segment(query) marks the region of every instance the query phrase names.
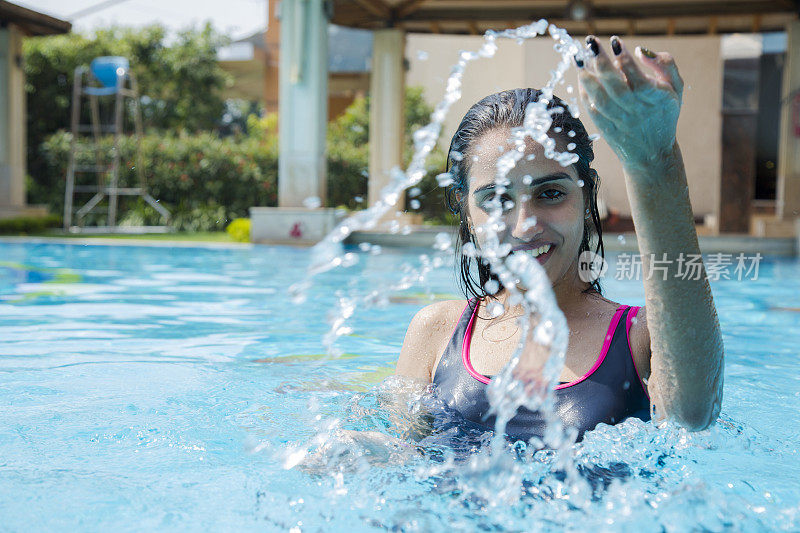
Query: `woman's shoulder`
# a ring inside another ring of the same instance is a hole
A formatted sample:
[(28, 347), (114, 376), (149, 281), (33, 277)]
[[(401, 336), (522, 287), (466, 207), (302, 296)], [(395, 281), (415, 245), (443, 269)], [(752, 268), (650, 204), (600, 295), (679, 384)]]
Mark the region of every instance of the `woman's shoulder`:
[(650, 337), (649, 330), (647, 324), (647, 315), (645, 307), (640, 307), (635, 315), (630, 321), (631, 324), (628, 336), (629, 344), (637, 370), (641, 377), (646, 378), (650, 376), (650, 360), (651, 356)]
[(457, 322), (471, 300), (466, 300), (461, 299), (457, 300), (444, 300), (435, 302), (424, 307), (418, 311), (412, 320), (412, 324), (415, 322), (446, 322), (455, 321), (453, 325)]
[(467, 306), (467, 300), (447, 300), (433, 303), (426, 306), (416, 313), (408, 327), (397, 365), (396, 374), (423, 379), (430, 382), (432, 370), (437, 358), (445, 348), (459, 320)]

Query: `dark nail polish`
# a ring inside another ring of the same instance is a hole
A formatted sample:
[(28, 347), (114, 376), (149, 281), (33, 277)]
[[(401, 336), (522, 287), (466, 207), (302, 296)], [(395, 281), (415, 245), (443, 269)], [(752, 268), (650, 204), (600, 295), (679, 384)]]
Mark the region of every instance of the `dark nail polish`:
[(595, 37), (590, 35), (586, 37), (586, 42), (590, 50), (594, 56), (600, 55), (599, 54), (599, 45), (597, 42)]
[(647, 48), (643, 47), (639, 47), (641, 52), (643, 56), (653, 59), (651, 58), (656, 58), (656, 54)]
[(576, 64), (578, 68), (582, 68), (584, 67), (584, 63), (576, 54), (574, 57), (575, 64)]
[(611, 39), (611, 45), (613, 52), (615, 55), (619, 55), (621, 52), (621, 45), (617, 36), (613, 36)]

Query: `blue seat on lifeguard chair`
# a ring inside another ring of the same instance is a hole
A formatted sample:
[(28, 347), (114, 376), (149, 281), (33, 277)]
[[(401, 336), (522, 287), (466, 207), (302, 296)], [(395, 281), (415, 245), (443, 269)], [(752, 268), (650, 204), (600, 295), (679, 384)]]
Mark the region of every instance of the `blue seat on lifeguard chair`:
[(85, 87), (83, 91), (87, 94), (99, 96), (112, 95), (117, 92), (117, 85), (118, 77), (127, 77), (129, 69), (129, 62), (127, 58), (119, 56), (102, 56), (94, 59), (90, 65), (90, 71), (94, 77), (101, 85), (100, 87)]

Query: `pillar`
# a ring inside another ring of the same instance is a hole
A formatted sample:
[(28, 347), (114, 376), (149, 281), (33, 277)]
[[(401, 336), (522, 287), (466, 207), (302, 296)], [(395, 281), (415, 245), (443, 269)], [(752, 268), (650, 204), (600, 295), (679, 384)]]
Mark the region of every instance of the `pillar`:
[(279, 145), (278, 202), (280, 207), (303, 207), (303, 199), (316, 196), (324, 201), (326, 190), (326, 160), (325, 156), (327, 111), (327, 56), (328, 22), (323, 0), (282, 0), (280, 7), (281, 30), (280, 35), (279, 102)]
[[(402, 166), (402, 154), (404, 130), (404, 110), (405, 72), (404, 65), (405, 31), (393, 28), (374, 31), (373, 44), (372, 67), (370, 82), (369, 165), (368, 199), (371, 206), (380, 198), (380, 192), (390, 181), (390, 170), (396, 166)], [(396, 209), (403, 210), (402, 197)]]
[(24, 209), (26, 201), (25, 194), (25, 111), (26, 103), (24, 89), (24, 74), (21, 64), (23, 35), (15, 25), (9, 25), (0, 29), (0, 210), (8, 212), (8, 216), (17, 215), (16, 211)]
[(796, 117), (800, 117), (800, 101), (796, 100), (800, 97), (800, 20), (796, 19), (787, 25), (787, 51), (784, 66), (779, 148), (776, 208), (777, 219), (788, 221), (800, 217), (800, 128), (800, 123)]

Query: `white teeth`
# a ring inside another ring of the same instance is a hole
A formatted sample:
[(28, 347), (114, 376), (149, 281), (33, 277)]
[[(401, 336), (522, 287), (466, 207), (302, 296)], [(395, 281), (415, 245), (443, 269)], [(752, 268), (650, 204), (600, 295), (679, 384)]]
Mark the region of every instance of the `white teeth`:
[(530, 250), (530, 253), (534, 256), (532, 257), (537, 257), (543, 254), (548, 252), (550, 250), (551, 246), (549, 243), (538, 248)]

